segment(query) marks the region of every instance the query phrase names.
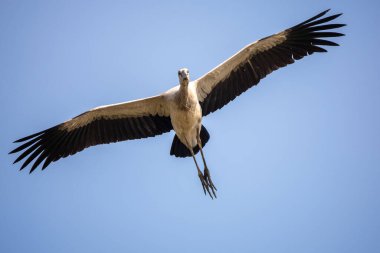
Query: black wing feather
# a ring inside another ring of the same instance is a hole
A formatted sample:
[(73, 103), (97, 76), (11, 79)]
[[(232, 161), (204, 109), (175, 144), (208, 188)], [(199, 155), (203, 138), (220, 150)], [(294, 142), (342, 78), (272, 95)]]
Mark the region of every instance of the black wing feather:
[(105, 118), (96, 119), (84, 126), (68, 130), (63, 129), (61, 124), (56, 126), (32, 135), (22, 138), (15, 142), (25, 142), (9, 153), (13, 153), (22, 152), (15, 161), (15, 163), (26, 158), (20, 170), (24, 169), (27, 166), (34, 160), (30, 173), (33, 172), (43, 161), (42, 169), (45, 169), (50, 163), (81, 151), (88, 147), (100, 144), (104, 144), (121, 141), (150, 137), (168, 132), (173, 129), (169, 116), (148, 116), (113, 119), (103, 119)]
[[(325, 24), (335, 19), (343, 14), (338, 14), (322, 18), (329, 10), (327, 10), (303, 22), (284, 31), (283, 33), (286, 37), (285, 41), (271, 48), (255, 54), (245, 62), (241, 63), (238, 67), (231, 72), (228, 77), (216, 84), (213, 89), (201, 103), (203, 117), (221, 108), (245, 91), (256, 84), (267, 75), (277, 69), (293, 63), (297, 60), (301, 59), (305, 56), (313, 54), (315, 52), (326, 52), (328, 51), (320, 46), (338, 46), (338, 44), (322, 38), (327, 38), (343, 36), (344, 34), (336, 32), (325, 31), (345, 26), (345, 24)], [(248, 71), (248, 74), (243, 72)]]

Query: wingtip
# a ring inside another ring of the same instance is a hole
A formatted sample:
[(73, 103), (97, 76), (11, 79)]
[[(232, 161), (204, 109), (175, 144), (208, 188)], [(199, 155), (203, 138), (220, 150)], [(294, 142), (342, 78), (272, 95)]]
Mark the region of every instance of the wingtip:
[(12, 150), (8, 153), (9, 155), (12, 154), (19, 152), (21, 150), (17, 150), (20, 148), (18, 147)]
[(50, 163), (50, 162), (51, 161), (47, 162), (49, 160), (46, 160), (42, 167), (42, 171), (46, 169)]
[(327, 9), (323, 11), (319, 14), (317, 15), (323, 16), (328, 13), (331, 9), (330, 7), (329, 9)]
[(20, 171), (24, 169), (29, 163), (28, 161), (25, 161), (23, 165), (21, 166)]
[[(335, 19), (343, 15), (344, 13), (342, 12), (340, 13), (334, 14), (327, 17), (325, 18), (330, 18), (328, 17), (332, 18), (330, 21)], [(317, 16), (322, 17), (326, 15), (331, 9), (328, 9), (324, 11), (317, 15)]]
[(13, 143), (18, 143), (23, 142), (36, 136), (38, 134), (35, 134), (28, 136), (15, 140)]
[(22, 160), (23, 159), (20, 155), (19, 157), (17, 157), (15, 161), (12, 163), (15, 164)]
[(338, 23), (340, 24), (334, 24), (335, 26), (335, 28), (340, 28), (348, 25), (346, 24)]
[(332, 19), (330, 20), (334, 20), (343, 15), (343, 13), (337, 13), (339, 14), (335, 14), (330, 16)]

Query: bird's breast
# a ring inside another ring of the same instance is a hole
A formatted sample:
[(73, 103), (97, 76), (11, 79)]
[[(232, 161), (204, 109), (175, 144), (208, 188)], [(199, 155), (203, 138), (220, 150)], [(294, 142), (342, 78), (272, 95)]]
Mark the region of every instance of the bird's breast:
[[(192, 145), (196, 142), (196, 138), (201, 126), (202, 110), (196, 97), (189, 96), (185, 98), (182, 97), (180, 101), (176, 101), (173, 106), (170, 115), (172, 124), (175, 131), (180, 140), (186, 145), (186, 141)], [(186, 98), (186, 101), (182, 100)]]
[(183, 107), (179, 105), (176, 110), (174, 110), (171, 114), (171, 119), (174, 130), (177, 132), (176, 128), (180, 131), (184, 131), (189, 130), (197, 126), (201, 123), (201, 109), (199, 104), (198, 102), (195, 104), (191, 104), (187, 106), (189, 107), (183, 108)]

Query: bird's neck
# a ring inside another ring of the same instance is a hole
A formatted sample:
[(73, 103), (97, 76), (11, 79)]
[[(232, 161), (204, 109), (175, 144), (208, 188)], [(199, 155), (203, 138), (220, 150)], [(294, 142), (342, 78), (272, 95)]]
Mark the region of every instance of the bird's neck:
[(178, 100), (180, 107), (180, 108), (184, 109), (188, 109), (189, 105), (189, 94), (188, 85), (185, 85), (181, 84), (180, 86)]
[(182, 80), (180, 83), (180, 88), (179, 90), (181, 94), (188, 96), (189, 92), (189, 82), (190, 84), (189, 80)]

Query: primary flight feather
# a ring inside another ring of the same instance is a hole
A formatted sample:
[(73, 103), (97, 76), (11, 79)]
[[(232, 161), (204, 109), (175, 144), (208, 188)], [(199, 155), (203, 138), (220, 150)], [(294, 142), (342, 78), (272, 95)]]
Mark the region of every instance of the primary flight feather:
[[(16, 158), (15, 163), (26, 159), (20, 168), (23, 169), (33, 161), (31, 173), (41, 164), (43, 170), (52, 162), (76, 153), (88, 147), (100, 144), (150, 137), (168, 132), (174, 129), (175, 134), (170, 153), (178, 157), (193, 157), (204, 192), (215, 198), (216, 188), (212, 182), (202, 149), (209, 139), (209, 135), (206, 129), (201, 123), (203, 117), (221, 108), (251, 87), (257, 84), (260, 80), (273, 71), (292, 63), (316, 52), (328, 52), (323, 46), (338, 46), (338, 44), (327, 39), (345, 35), (332, 31), (345, 25), (328, 23), (341, 15), (340, 14), (325, 17), (327, 10), (299, 24), (281, 32), (251, 43), (227, 60), (195, 81), (190, 81), (189, 69), (183, 68), (178, 71), (179, 84), (161, 95), (123, 103), (97, 107), (56, 126), (15, 141), (22, 144), (9, 153), (23, 152)], [(195, 156), (200, 150), (204, 167), (204, 173), (200, 170)]]

